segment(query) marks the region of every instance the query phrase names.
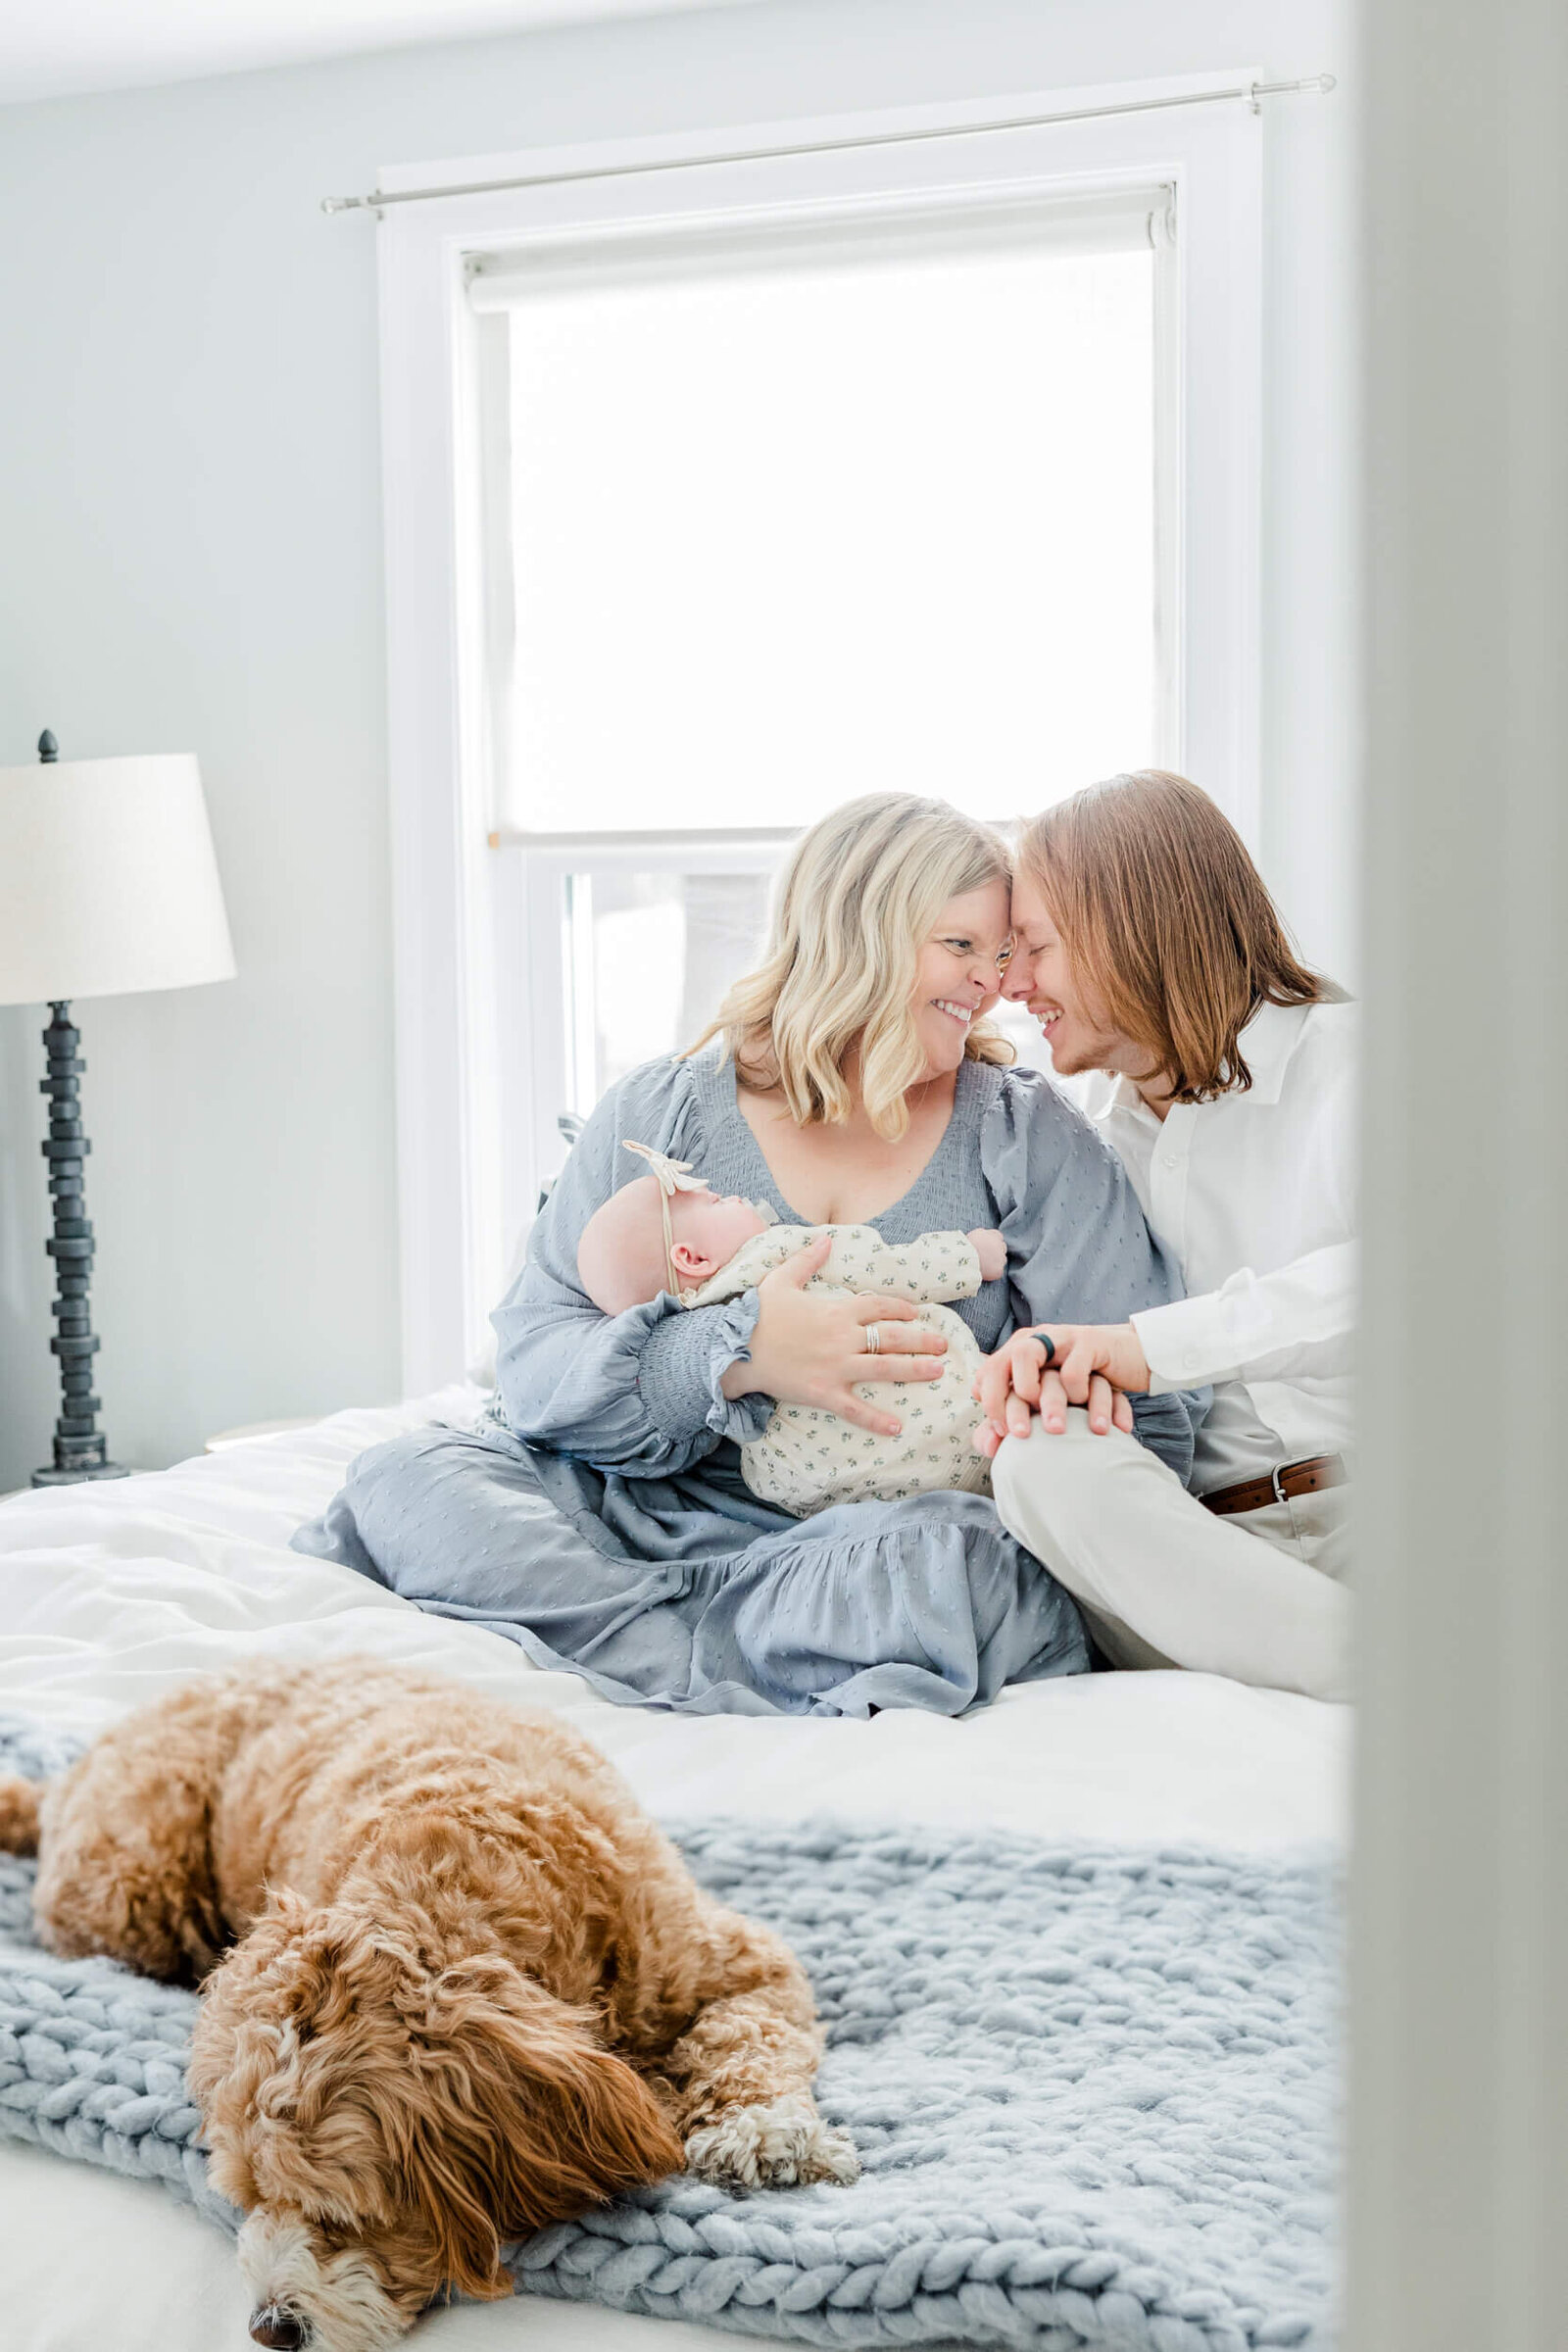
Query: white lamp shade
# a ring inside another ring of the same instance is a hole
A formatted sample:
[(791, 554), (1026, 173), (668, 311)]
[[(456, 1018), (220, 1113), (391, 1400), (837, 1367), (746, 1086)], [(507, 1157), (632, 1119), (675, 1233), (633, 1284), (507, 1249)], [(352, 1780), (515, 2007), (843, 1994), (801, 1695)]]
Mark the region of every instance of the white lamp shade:
[(197, 762), (191, 755), (172, 755), (42, 763), (0, 769), (0, 1003), (27, 1004), (173, 988), (234, 977), (235, 965)]

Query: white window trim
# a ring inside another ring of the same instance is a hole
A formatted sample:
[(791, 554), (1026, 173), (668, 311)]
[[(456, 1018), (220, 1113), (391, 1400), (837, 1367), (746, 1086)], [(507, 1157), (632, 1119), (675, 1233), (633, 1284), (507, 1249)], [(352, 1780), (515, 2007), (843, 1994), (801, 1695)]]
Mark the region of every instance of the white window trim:
[(686, 874), (773, 873), (791, 836), (747, 828), (728, 833), (683, 832), (512, 836), (491, 858), (496, 1002), (548, 1008), (526, 1037), (512, 1042), (497, 1067), (499, 1212), (478, 1242), (489, 1253), (479, 1264), (477, 1298), (481, 1341), (484, 1316), (499, 1296), (510, 1254), (536, 1205), (541, 1185), (558, 1169), (565, 1148), (556, 1129), (563, 1110), (583, 1111), (581, 1074), (569, 1072), (566, 1010), (572, 993), (564, 971), (561, 885), (585, 869)]
[[(1181, 651), (1163, 758), (1200, 775), (1255, 846), (1258, 833), (1259, 523), (1261, 422), (1261, 121), (1245, 100), (981, 132), (998, 114), (1063, 113), (1213, 89), (1215, 75), (995, 100), (382, 169), (383, 192), (584, 172), (607, 175), (434, 198), (384, 212), (378, 234), (380, 298), (404, 1391), (421, 1394), (456, 1376), (478, 1352), (506, 1250), (502, 1145), (526, 1046), (496, 1034), (504, 866), (491, 844), (482, 539), (475, 489), (484, 420), (476, 325), (463, 292), (467, 255), (533, 239), (635, 235), (643, 229), (918, 203), (981, 204), (1169, 183), (1177, 208), (1175, 436), (1182, 526), (1164, 561)], [(862, 136), (877, 145), (646, 172), (728, 144), (786, 149)], [(944, 132), (904, 146), (898, 134)]]

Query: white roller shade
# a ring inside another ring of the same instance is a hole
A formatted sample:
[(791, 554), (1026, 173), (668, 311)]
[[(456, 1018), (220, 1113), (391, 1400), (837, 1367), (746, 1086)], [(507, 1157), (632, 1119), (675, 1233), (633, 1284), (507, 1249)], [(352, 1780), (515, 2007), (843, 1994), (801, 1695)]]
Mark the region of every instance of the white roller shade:
[(468, 303), (481, 316), (508, 309), (534, 294), (603, 283), (703, 276), (715, 272), (863, 267), (868, 263), (1007, 249), (1070, 253), (1128, 252), (1151, 246), (1175, 202), (1174, 188), (1162, 183), (1031, 203), (988, 203), (971, 207), (888, 207), (870, 215), (751, 223), (726, 222), (700, 230), (654, 227), (604, 235), (541, 239), (511, 249), (469, 257)]
[(1013, 205), (857, 221), (650, 234), (486, 258), (469, 297), (496, 318), (506, 383), (493, 399), (505, 446), (485, 492), (498, 631), (491, 649), (496, 827), (526, 832), (800, 825), (855, 792), (890, 786), (943, 796), (984, 817), (1009, 814), (1158, 755), (1156, 282), (1169, 191), (1147, 188), (1028, 209)]

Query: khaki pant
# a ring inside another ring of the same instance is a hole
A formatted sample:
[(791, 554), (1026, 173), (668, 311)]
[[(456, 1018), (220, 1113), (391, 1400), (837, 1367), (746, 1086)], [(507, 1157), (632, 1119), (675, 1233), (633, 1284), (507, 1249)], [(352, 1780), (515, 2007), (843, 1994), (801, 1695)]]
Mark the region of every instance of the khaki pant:
[(1223, 1519), (1207, 1511), (1152, 1453), (1119, 1432), (1093, 1435), (1084, 1410), (1072, 1408), (1065, 1434), (1050, 1435), (1036, 1419), (1028, 1439), (1006, 1439), (992, 1465), (995, 1501), (1004, 1525), (1079, 1600), (1097, 1641), (1114, 1666), (1185, 1668), (1221, 1674), (1242, 1682), (1337, 1699), (1348, 1696), (1349, 1596), (1343, 1582), (1348, 1559), (1346, 1487)]

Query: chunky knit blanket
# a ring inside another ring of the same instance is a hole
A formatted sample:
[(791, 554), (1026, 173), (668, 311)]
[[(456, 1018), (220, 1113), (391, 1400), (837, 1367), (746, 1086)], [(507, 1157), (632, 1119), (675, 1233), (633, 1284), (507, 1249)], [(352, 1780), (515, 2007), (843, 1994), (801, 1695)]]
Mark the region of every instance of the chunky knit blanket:
[[(811, 1970), (829, 2037), (817, 2094), (825, 2114), (854, 2134), (863, 2169), (859, 2183), (728, 2195), (690, 2180), (665, 2183), (508, 2249), (519, 2290), (701, 2321), (737, 2331), (823, 2346), (999, 2345), (1066, 2352), (1261, 2352), (1261, 2347), (1326, 2347), (1331, 2339), (1332, 2023), (1336, 2006), (1333, 1889), (1323, 1865), (1076, 1848), (1013, 1838), (703, 1822), (679, 1832), (692, 1868), (718, 1895), (780, 1928)], [(0, 2132), (164, 2184), (231, 2229), (237, 2218), (208, 2186), (182, 2062), (196, 1996), (160, 1987), (106, 1962), (61, 1963), (29, 1940), (29, 1866), (0, 1860)], [(0, 1767), (46, 1773), (63, 1759), (47, 1740), (0, 1724)]]

